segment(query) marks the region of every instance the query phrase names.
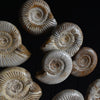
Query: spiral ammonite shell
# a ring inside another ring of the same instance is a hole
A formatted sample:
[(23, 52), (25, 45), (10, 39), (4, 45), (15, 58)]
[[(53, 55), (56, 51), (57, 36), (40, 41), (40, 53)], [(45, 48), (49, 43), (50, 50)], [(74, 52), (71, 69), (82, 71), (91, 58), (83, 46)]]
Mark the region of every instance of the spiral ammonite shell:
[(65, 51), (59, 50), (55, 50), (50, 52), (44, 57), (43, 62), (43, 69), (44, 73), (40, 74), (37, 74), (36, 77), (37, 79), (46, 84), (56, 84), (61, 82), (65, 80), (70, 74), (72, 70), (72, 60), (70, 56), (69, 57), (69, 53), (68, 55)]
[(20, 33), (18, 29), (12, 24), (6, 21), (0, 21), (0, 67), (11, 66), (19, 65), (26, 61), (30, 56), (30, 54), (28, 50), (22, 45), (22, 41)]
[(13, 51), (21, 45), (22, 43), (20, 32), (18, 30), (14, 25), (8, 22), (4, 21), (0, 21), (0, 54), (3, 53), (9, 53)]
[(71, 23), (64, 23), (60, 25), (53, 31), (53, 34), (48, 41), (44, 44), (43, 43), (42, 49), (43, 51), (47, 51), (54, 50), (54, 49), (65, 50), (71, 57), (75, 55), (75, 53), (79, 50), (81, 45), (82, 45), (83, 41), (83, 35), (81, 30), (78, 25)]
[(29, 0), (27, 1), (26, 1), (22, 8), (21, 15), (21, 21), (24, 28), (31, 33), (36, 35), (39, 34), (40, 34), (46, 31), (46, 30), (56, 26), (57, 24), (57, 23), (53, 15), (52, 14), (48, 4), (43, 0)]
[(84, 100), (84, 97), (83, 96), (79, 91), (71, 89), (66, 89), (68, 90), (64, 90), (57, 94), (52, 100)]
[(29, 72), (23, 68), (17, 67), (10, 67), (12, 68), (8, 68), (1, 72), (0, 75), (0, 98), (4, 98), (4, 100), (39, 100), (40, 96), (41, 98), (42, 93), (41, 88), (36, 83), (32, 81), (31, 76)]
[(86, 99), (87, 100), (100, 100), (100, 79), (95, 80), (91, 85), (90, 83), (90, 85), (87, 92)]
[(73, 61), (73, 66), (72, 75), (79, 77), (82, 77), (90, 74), (95, 68), (97, 64), (98, 59), (97, 56), (96, 52), (92, 49), (88, 47), (83, 47), (83, 48), (79, 50), (79, 51), (75, 56), (74, 60)]

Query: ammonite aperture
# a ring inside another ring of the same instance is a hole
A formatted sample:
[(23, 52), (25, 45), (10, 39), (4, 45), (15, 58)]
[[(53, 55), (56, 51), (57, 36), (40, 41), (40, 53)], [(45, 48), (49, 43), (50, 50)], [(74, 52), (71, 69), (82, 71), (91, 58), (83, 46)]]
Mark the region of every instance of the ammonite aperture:
[(87, 92), (86, 99), (87, 100), (100, 100), (100, 79), (98, 79), (91, 84), (90, 85)]
[(57, 24), (57, 23), (53, 15), (52, 14), (48, 4), (43, 0), (29, 0), (27, 1), (26, 1), (22, 8), (21, 15), (21, 21), (24, 28), (31, 33), (37, 35), (35, 34), (40, 34), (44, 32), (48, 29), (56, 26)]
[(57, 94), (52, 100), (84, 100), (84, 98), (82, 94), (76, 90), (70, 89), (66, 90), (64, 90)]
[(88, 47), (83, 47), (75, 56), (74, 60), (73, 61), (73, 66), (72, 75), (79, 77), (85, 76), (90, 74), (95, 68), (97, 64), (97, 59), (98, 61), (96, 52), (92, 49)]
[(41, 89), (36, 83), (32, 81), (31, 76), (29, 72), (23, 68), (17, 67), (12, 67), (14, 68), (10, 67), (12, 68), (8, 68), (1, 72), (0, 75), (0, 98), (3, 98), (5, 100), (39, 100), (40, 96), (41, 98), (42, 93)]
[(50, 52), (44, 57), (43, 62), (43, 69), (44, 73), (40, 74), (37, 74), (36, 78), (42, 82), (48, 84), (56, 84), (61, 82), (65, 80), (70, 74), (72, 70), (72, 60), (70, 56), (64, 51), (60, 50), (55, 50)]
[(6, 21), (0, 21), (0, 67), (8, 66), (12, 66), (19, 65), (26, 61), (30, 56), (30, 54), (28, 50), (22, 45), (22, 41), (20, 33), (18, 29), (12, 24)]
[(64, 50), (71, 56), (73, 56), (79, 49), (83, 42), (83, 35), (81, 29), (76, 24), (70, 23), (64, 23), (60, 25), (53, 31), (53, 34), (48, 41), (44, 44), (42, 48), (44, 52), (45, 51), (53, 50), (55, 49)]

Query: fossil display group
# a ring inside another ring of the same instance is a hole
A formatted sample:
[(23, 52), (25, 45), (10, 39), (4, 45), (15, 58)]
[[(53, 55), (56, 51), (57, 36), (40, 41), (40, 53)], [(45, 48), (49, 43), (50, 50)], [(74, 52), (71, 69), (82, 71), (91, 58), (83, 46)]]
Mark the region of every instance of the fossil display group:
[[(23, 5), (20, 14), (20, 20), (21, 24), (26, 31), (34, 35), (38, 35), (43, 34), (49, 30), (51, 29), (52, 31), (50, 36), (46, 42), (42, 45), (41, 44), (41, 48), (45, 55), (42, 61), (42, 67), (40, 72), (36, 74), (36, 79), (43, 83), (51, 85), (54, 84), (58, 84), (64, 81), (71, 75), (75, 76), (76, 77), (83, 77), (88, 75), (93, 72), (93, 71), (96, 67), (98, 60), (97, 54), (96, 53), (92, 48), (86, 47), (81, 47), (83, 43), (83, 33), (80, 27), (77, 25), (73, 23), (69, 22), (65, 22), (57, 26), (57, 22), (52, 13), (48, 4), (43, 0), (27, 0)], [(25, 69), (20, 67), (15, 67), (19, 65), (20, 65), (26, 61), (32, 55), (22, 43), (22, 39), (21, 34), (18, 29), (14, 25), (9, 22), (5, 21), (0, 21), (0, 67), (9, 67), (0, 72), (0, 100), (39, 100), (42, 95), (42, 90), (38, 84), (34, 82), (33, 81), (29, 72)], [(56, 95), (52, 100), (84, 100), (84, 98), (82, 94), (76, 90), (72, 89), (66, 89)], [(98, 79), (91, 85), (90, 86), (87, 93), (86, 100), (99, 100), (100, 98), (100, 79)]]

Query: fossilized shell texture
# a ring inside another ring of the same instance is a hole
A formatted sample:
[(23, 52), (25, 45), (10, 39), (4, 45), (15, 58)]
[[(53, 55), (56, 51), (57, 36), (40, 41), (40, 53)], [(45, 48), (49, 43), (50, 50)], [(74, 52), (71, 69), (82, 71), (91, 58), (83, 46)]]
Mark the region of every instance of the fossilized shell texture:
[(55, 49), (64, 50), (71, 56), (73, 56), (79, 49), (83, 42), (83, 35), (81, 30), (76, 24), (70, 23), (64, 23), (60, 25), (53, 31), (53, 34), (48, 41), (44, 44), (43, 43), (42, 50), (45, 51), (53, 50)]
[(66, 90), (64, 90), (57, 94), (52, 100), (84, 100), (84, 98), (82, 94), (76, 90), (70, 89)]
[(45, 72), (41, 73), (38, 73), (36, 76), (37, 79), (44, 83), (49, 84), (56, 84), (61, 82), (65, 80), (70, 74), (72, 70), (72, 60), (70, 56), (64, 51), (59, 50), (55, 50), (50, 52), (44, 57), (43, 62), (43, 71)]
[(41, 88), (36, 83), (32, 81), (31, 76), (29, 72), (23, 68), (17, 67), (12, 67), (14, 68), (10, 67), (12, 68), (8, 68), (1, 72), (0, 75), (0, 100), (39, 100), (40, 96), (41, 98), (42, 93)]
[(87, 92), (86, 99), (87, 100), (100, 100), (100, 79), (98, 79), (91, 84), (90, 85)]
[(5, 21), (0, 21), (0, 53), (9, 53), (13, 51), (20, 46), (22, 42), (21, 38), (20, 33), (16, 27), (10, 23)]
[(36, 35), (39, 34), (40, 34), (46, 31), (46, 30), (56, 26), (57, 24), (57, 23), (52, 13), (51, 12), (51, 11), (48, 4), (43, 0), (30, 0), (26, 1), (22, 8), (21, 15), (21, 21), (24, 28), (29, 32)]
[(20, 33), (16, 27), (12, 24), (8, 22), (4, 21), (0, 21), (0, 67), (8, 66), (12, 66), (19, 65), (26, 61), (30, 56), (30, 54), (28, 50), (22, 45), (22, 41)]
[(79, 77), (82, 77), (90, 74), (95, 68), (97, 64), (98, 59), (97, 56), (96, 52), (92, 49), (88, 47), (82, 47), (84, 48), (80, 49), (80, 51), (76, 54), (74, 59), (73, 62), (73, 66), (72, 75)]

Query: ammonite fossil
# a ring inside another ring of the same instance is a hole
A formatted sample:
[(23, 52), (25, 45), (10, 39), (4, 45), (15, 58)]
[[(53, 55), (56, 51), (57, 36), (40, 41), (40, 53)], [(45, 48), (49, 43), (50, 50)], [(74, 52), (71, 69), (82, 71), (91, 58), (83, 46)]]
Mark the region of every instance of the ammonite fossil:
[(81, 45), (82, 45), (83, 41), (83, 35), (81, 30), (76, 24), (70, 23), (64, 23), (60, 25), (53, 31), (53, 34), (47, 42), (43, 44), (42, 49), (43, 51), (47, 51), (54, 50), (54, 49), (65, 50), (71, 57), (79, 50)]
[(19, 65), (26, 61), (30, 56), (30, 52), (22, 45), (22, 41), (20, 33), (18, 29), (12, 24), (6, 21), (0, 21), (0, 67), (9, 66)]
[(91, 84), (90, 85), (87, 92), (86, 99), (87, 100), (100, 100), (100, 79), (98, 79)]
[(35, 35), (40, 34), (41, 34), (47, 30), (56, 26), (57, 24), (57, 23), (52, 13), (51, 12), (51, 11), (48, 4), (43, 0), (29, 0), (27, 1), (26, 1), (22, 8), (21, 13), (21, 21), (24, 28), (29, 32)]
[(57, 94), (52, 100), (84, 100), (84, 98), (82, 94), (76, 90), (70, 89), (66, 90), (64, 90)]
[(88, 47), (83, 47), (83, 48), (79, 50), (79, 51), (75, 56), (74, 60), (73, 61), (73, 66), (72, 75), (79, 77), (82, 77), (90, 74), (95, 68), (97, 64), (97, 59), (98, 61), (96, 52), (92, 49)]
[(43, 73), (40, 73), (36, 75), (36, 78), (42, 82), (48, 84), (56, 84), (61, 82), (65, 80), (70, 74), (72, 70), (72, 60), (70, 56), (69, 57), (69, 53), (68, 55), (65, 51), (59, 50), (55, 50), (50, 52), (44, 57), (43, 62)]
[(40, 96), (41, 98), (42, 93), (41, 88), (36, 83), (32, 81), (30, 73), (25, 69), (24, 68), (16, 67), (12, 67), (8, 68), (4, 70), (0, 73), (0, 100), (39, 100)]

